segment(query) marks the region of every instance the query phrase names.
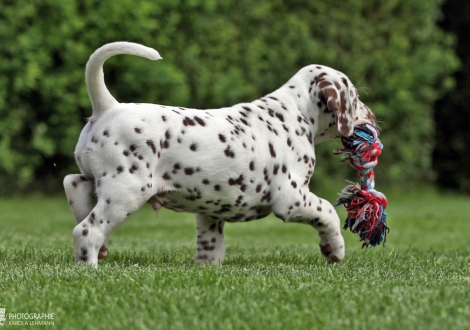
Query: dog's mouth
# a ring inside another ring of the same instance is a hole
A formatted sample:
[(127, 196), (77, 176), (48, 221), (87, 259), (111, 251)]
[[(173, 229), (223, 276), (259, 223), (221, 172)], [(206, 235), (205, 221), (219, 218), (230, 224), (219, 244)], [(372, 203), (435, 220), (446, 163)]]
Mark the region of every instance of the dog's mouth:
[(362, 124), (369, 124), (375, 126), (376, 126), (376, 124), (375, 120), (366, 119), (362, 118), (357, 119), (354, 123), (354, 125), (355, 127)]

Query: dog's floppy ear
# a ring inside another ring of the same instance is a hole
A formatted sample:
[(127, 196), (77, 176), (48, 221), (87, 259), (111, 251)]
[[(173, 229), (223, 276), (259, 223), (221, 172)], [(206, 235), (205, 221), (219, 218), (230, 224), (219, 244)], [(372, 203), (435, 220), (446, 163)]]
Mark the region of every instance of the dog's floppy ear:
[(337, 131), (343, 136), (352, 136), (354, 129), (354, 109), (349, 99), (348, 86), (342, 86), (338, 83), (334, 84), (326, 80), (319, 83), (320, 90), (319, 97), (324, 100), (327, 105), (329, 111), (334, 113), (336, 118)]

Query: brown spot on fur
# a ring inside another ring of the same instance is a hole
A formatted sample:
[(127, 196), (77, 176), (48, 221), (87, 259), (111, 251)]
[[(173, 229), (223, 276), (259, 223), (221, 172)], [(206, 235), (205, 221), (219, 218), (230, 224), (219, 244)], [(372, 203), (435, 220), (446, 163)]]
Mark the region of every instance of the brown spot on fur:
[(133, 164), (129, 170), (129, 171), (131, 174), (135, 172), (134, 171), (138, 170), (138, 166), (134, 164)]
[(186, 126), (195, 126), (195, 122), (190, 118), (189, 117), (185, 117), (183, 121), (183, 125)]
[(194, 119), (199, 125), (204, 126), (205, 126), (205, 122), (200, 118), (196, 116), (195, 115)]
[(321, 253), (327, 256), (331, 253), (333, 249), (332, 248), (330, 244), (322, 245), (320, 243), (320, 247)]
[(276, 157), (276, 155), (273, 145), (270, 143), (268, 143), (271, 156), (274, 158)]
[(330, 259), (334, 262), (340, 262), (340, 260), (337, 256), (333, 255), (329, 257), (331, 258)]
[(171, 177), (166, 171), (162, 176), (163, 179), (166, 180), (171, 180)]
[(93, 225), (94, 223), (95, 218), (95, 214), (92, 212), (90, 215), (89, 219), (89, 223)]
[(218, 222), (218, 230), (219, 234), (221, 234), (222, 236), (223, 232), (223, 224), (222, 222)]
[(156, 154), (156, 148), (154, 142), (151, 140), (147, 140), (146, 143), (151, 149), (154, 154)]
[(228, 146), (224, 151), (224, 153), (227, 157), (232, 158), (236, 157), (235, 156), (235, 154), (230, 148), (230, 146)]

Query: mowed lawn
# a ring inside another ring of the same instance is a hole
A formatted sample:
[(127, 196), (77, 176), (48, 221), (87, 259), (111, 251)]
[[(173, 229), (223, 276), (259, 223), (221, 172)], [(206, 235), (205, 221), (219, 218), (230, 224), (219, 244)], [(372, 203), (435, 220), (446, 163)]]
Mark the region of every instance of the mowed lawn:
[[(399, 329), (470, 329), (470, 198), (423, 189), (411, 193), (389, 192), (388, 222), (391, 229), (385, 247), (362, 249), (357, 236), (344, 230), (348, 255), (340, 265), (327, 265), (319, 253), (316, 231), (308, 226), (283, 223), (272, 216), (265, 219), (244, 224), (227, 224), (225, 233), (227, 248), (226, 261), (222, 267), (196, 266), (193, 262), (195, 240), (194, 215), (161, 210), (157, 216), (148, 205), (125, 222), (109, 239), (109, 259), (101, 262), (98, 269), (74, 265), (72, 235), (74, 222), (64, 195), (53, 198), (33, 197), (0, 200), (0, 307), (4, 306), (7, 313), (54, 313), (54, 325), (42, 328), (73, 329)], [(8, 318), (4, 328), (19, 329), (23, 327), (8, 325)], [(335, 194), (326, 194), (329, 201), (334, 201)], [(340, 215), (343, 221), (346, 214), (341, 209)]]

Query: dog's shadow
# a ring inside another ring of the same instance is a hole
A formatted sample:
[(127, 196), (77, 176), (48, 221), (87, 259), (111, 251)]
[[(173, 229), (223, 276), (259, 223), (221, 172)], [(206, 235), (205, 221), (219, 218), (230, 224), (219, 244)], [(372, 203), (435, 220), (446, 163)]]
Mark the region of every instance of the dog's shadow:
[[(195, 264), (193, 251), (171, 250), (163, 252), (149, 252), (151, 251), (139, 252), (126, 250), (112, 254), (108, 258), (99, 260), (99, 266), (114, 267), (152, 267), (159, 266), (175, 268), (180, 267), (184, 269), (193, 268), (218, 267), (211, 264)], [(260, 253), (255, 253), (252, 251), (245, 251), (241, 250), (234, 253), (228, 253), (222, 265), (222, 268), (247, 268), (270, 267), (282, 267), (286, 266), (291, 267), (302, 267), (316, 265), (325, 265), (326, 263), (323, 257), (318, 253), (312, 252), (309, 254), (305, 254), (298, 252), (280, 252), (279, 250), (267, 251)]]

